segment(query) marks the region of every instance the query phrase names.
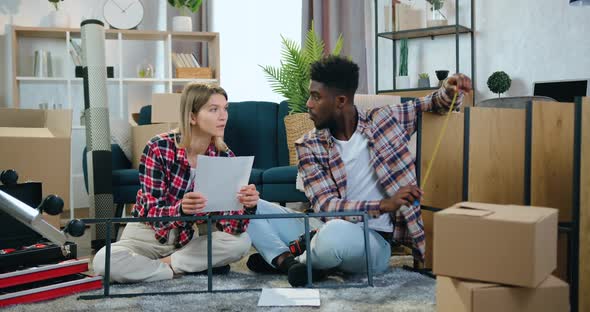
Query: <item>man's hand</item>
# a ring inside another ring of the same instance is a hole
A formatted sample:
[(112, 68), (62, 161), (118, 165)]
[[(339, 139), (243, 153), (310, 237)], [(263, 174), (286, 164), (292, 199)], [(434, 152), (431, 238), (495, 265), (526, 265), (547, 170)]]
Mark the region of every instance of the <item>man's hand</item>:
[(420, 198), (424, 192), (416, 186), (405, 186), (400, 188), (396, 194), (392, 197), (381, 200), (380, 205), (380, 211), (383, 213), (395, 212), (403, 205), (411, 206), (415, 200)]
[(188, 215), (192, 215), (196, 214), (200, 212), (205, 208), (207, 200), (203, 194), (198, 192), (188, 192), (184, 194), (181, 204), (182, 212)]
[(244, 205), (244, 207), (249, 208), (251, 208), (257, 205), (259, 198), (259, 193), (256, 189), (255, 185), (254, 184), (250, 184), (250, 185), (242, 187), (239, 192), (237, 196), (240, 203)]
[(457, 91), (468, 93), (472, 91), (472, 84), (471, 79), (467, 76), (461, 73), (457, 73), (449, 77), (446, 81), (444, 85), (448, 94), (454, 95), (454, 92)]

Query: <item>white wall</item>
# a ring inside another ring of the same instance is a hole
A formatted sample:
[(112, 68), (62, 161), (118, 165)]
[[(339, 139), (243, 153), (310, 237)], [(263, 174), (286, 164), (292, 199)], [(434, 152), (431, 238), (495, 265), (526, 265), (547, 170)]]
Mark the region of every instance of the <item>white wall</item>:
[[(497, 96), (487, 89), (486, 80), (493, 72), (503, 70), (512, 77), (512, 85), (506, 96), (532, 95), (532, 83), (536, 81), (569, 79), (590, 78), (590, 7), (570, 7), (567, 0), (475, 0), (476, 94), (477, 101)], [(429, 72), (432, 85), (437, 81), (434, 74), (435, 69), (449, 69), (454, 73), (455, 55), (455, 42), (454, 37), (438, 37), (434, 40), (428, 39), (411, 40), (409, 44), (409, 61), (408, 71), (414, 87), (417, 83), (417, 75), (421, 72)], [(379, 75), (380, 89), (391, 88), (391, 44), (389, 40), (380, 39), (380, 62), (379, 69), (383, 74)], [(468, 38), (465, 34), (460, 42), (461, 60), (460, 72), (470, 73), (470, 51)], [(459, 0), (461, 11), (469, 10), (469, 1)], [(445, 2), (445, 6), (454, 8), (455, 0)], [(459, 20), (464, 23), (463, 17)]]
[(299, 41), (301, 37), (301, 1), (289, 0), (213, 0), (212, 4), (211, 31), (220, 32), (221, 70), (221, 85), (228, 93), (230, 101), (236, 101), (255, 100), (280, 102), (284, 98), (272, 91), (259, 65), (268, 65), (279, 66), (280, 62), (281, 35), (294, 40)]

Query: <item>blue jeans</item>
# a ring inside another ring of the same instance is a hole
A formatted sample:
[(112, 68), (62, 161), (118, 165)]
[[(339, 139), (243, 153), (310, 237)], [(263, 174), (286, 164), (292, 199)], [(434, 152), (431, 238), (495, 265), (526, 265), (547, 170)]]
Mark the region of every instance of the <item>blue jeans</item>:
[[(311, 255), (312, 266), (316, 269), (331, 269), (335, 268), (342, 271), (352, 273), (359, 273), (366, 272), (364, 230), (361, 225), (338, 219), (329, 221), (324, 224), (320, 220), (310, 218), (310, 229), (316, 228), (320, 229), (312, 239), (310, 248), (302, 255), (297, 258), (302, 263), (306, 262), (307, 254)], [(298, 239), (304, 232), (304, 218), (291, 218), (287, 219), (251, 219), (247, 230), (253, 245), (268, 263), (272, 265), (272, 260), (283, 253), (289, 251), (288, 246), (289, 242)], [(384, 271), (388, 268), (391, 251), (389, 243), (379, 234), (373, 230), (369, 230), (370, 258), (374, 272), (379, 273)], [(256, 214), (271, 214), (294, 213), (289, 209), (263, 200), (259, 200)]]

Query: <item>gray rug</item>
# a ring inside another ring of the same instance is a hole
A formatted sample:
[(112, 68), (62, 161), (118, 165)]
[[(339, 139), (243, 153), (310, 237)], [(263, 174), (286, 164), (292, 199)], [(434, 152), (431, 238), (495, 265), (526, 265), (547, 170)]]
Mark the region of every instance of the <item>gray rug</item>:
[[(261, 291), (249, 291), (245, 292), (177, 295), (153, 296), (91, 300), (77, 300), (79, 294), (41, 303), (13, 306), (3, 310), (7, 312), (20, 311), (157, 311), (305, 311), (435, 311), (434, 279), (398, 268), (392, 268), (387, 273), (373, 277), (375, 287), (357, 288), (320, 289), (321, 306), (317, 308), (283, 307), (256, 307)], [(173, 280), (151, 283), (111, 285), (111, 293), (139, 293), (168, 291), (207, 290), (207, 276), (184, 276)], [(228, 275), (213, 277), (214, 289), (284, 287), (289, 287), (285, 276), (271, 275), (258, 275), (231, 271)], [(366, 283), (366, 276), (358, 275), (332, 276), (317, 285), (341, 283)], [(99, 294), (103, 291), (84, 292), (84, 294)]]

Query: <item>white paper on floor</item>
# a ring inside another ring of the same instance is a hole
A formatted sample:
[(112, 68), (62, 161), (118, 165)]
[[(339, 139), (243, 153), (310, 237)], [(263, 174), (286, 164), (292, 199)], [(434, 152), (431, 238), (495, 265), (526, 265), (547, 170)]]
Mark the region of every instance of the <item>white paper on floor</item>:
[(320, 306), (320, 300), (319, 289), (291, 288), (263, 288), (258, 302), (258, 306)]

